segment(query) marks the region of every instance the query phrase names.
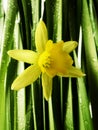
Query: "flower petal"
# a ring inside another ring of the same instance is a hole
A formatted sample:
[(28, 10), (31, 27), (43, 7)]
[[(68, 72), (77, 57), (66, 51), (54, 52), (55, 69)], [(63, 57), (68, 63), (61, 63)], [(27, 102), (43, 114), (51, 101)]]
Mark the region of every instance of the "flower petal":
[(86, 75), (81, 71), (81, 70), (77, 68), (72, 66), (68, 71), (68, 73), (64, 75), (65, 74), (62, 74), (58, 73), (58, 76), (67, 77), (81, 77)]
[(32, 64), (36, 62), (38, 57), (38, 54), (36, 52), (29, 50), (10, 50), (7, 52), (9, 56), (17, 60), (21, 61)]
[(75, 41), (69, 41), (65, 42), (65, 44), (63, 46), (63, 51), (67, 51), (65, 52), (69, 53), (75, 49), (77, 47), (78, 43)]
[(46, 73), (42, 73), (42, 80), (43, 92), (45, 99), (48, 101), (52, 93), (52, 78), (47, 75)]
[(47, 29), (43, 21), (41, 19), (37, 26), (35, 34), (35, 41), (36, 47), (38, 52), (41, 53), (45, 50), (45, 44), (47, 43), (48, 39), (48, 34)]
[(31, 65), (31, 66), (24, 70), (23, 73), (18, 76), (14, 81), (11, 87), (12, 90), (18, 90), (25, 87), (30, 84), (34, 82), (36, 79), (37, 81), (37, 79), (41, 72), (38, 66), (36, 65)]
[(43, 73), (46, 72), (48, 76), (53, 77), (59, 73), (66, 74), (68, 74), (69, 70), (73, 63), (73, 61), (70, 55), (66, 52), (62, 50), (62, 48), (64, 44), (64, 43), (65, 42), (61, 41), (55, 44), (53, 44), (53, 41), (49, 40), (47, 41), (49, 42), (47, 42), (45, 51), (40, 55), (38, 61), (38, 65), (40, 66), (41, 70)]

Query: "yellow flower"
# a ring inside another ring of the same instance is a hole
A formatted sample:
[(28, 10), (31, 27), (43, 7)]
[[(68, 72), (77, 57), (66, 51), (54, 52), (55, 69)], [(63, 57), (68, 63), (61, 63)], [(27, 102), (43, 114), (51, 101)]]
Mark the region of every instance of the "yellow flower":
[(72, 67), (73, 61), (69, 53), (76, 48), (77, 44), (77, 42), (73, 41), (69, 41), (64, 43), (63, 41), (60, 41), (54, 44), (52, 40), (48, 40), (48, 36), (47, 29), (43, 21), (41, 19), (40, 22), (38, 24), (35, 34), (35, 40), (37, 52), (36, 52), (29, 50), (9, 50), (8, 53), (9, 56), (17, 60), (25, 62), (31, 64), (28, 68), (24, 70), (22, 74), (21, 74), (16, 78), (12, 84), (11, 89), (14, 90), (18, 90), (25, 87), (30, 84), (34, 82), (38, 78), (42, 71), (42, 79), (43, 93), (46, 100), (48, 100), (52, 93), (52, 78), (57, 75), (59, 76), (68, 77), (80, 77), (86, 75), (84, 74), (83, 74), (81, 70), (73, 66)]

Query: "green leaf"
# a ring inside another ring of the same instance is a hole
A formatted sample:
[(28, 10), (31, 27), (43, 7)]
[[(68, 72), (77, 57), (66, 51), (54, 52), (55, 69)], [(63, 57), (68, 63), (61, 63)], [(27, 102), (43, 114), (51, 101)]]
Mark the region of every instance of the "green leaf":
[(6, 129), (6, 125), (5, 121), (6, 123), (5, 114), (6, 113), (5, 109), (6, 105), (5, 107), (6, 97), (5, 99), (6, 95), (5, 96), (6, 92), (6, 86), (5, 82), (6, 84), (5, 80), (7, 71), (7, 67), (9, 60), (7, 53), (7, 51), (11, 48), (13, 36), (13, 33), (15, 21), (17, 10), (17, 4), (16, 0), (12, 1), (14, 0), (9, 0), (8, 4), (8, 8), (5, 20), (4, 27), (3, 40), (1, 53), (2, 55), (1, 59), (0, 72), (0, 94), (1, 92), (0, 97), (1, 102), (0, 113), (0, 120), (1, 122), (0, 129)]
[(74, 126), (73, 117), (73, 112), (72, 99), (72, 87), (71, 78), (69, 78), (68, 92), (67, 98), (66, 109), (66, 114), (64, 118), (64, 128), (70, 130), (74, 130)]
[(83, 35), (84, 44), (86, 57), (86, 64), (87, 70), (88, 82), (90, 94), (91, 103), (92, 107), (93, 119), (94, 126), (95, 128), (93, 129), (97, 129), (98, 112), (97, 107), (98, 109), (98, 62), (96, 48), (94, 39), (92, 29), (93, 31), (91, 24), (91, 22), (88, 8), (87, 1), (85, 0), (83, 0), (83, 6), (82, 19)]

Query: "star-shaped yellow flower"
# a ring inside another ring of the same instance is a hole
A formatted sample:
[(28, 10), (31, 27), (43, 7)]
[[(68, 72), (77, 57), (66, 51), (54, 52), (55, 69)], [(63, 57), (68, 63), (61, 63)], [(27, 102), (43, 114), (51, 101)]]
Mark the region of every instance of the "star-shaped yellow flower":
[(73, 61), (69, 53), (76, 48), (77, 44), (77, 42), (73, 41), (69, 41), (64, 43), (63, 41), (60, 41), (54, 44), (52, 40), (48, 40), (48, 36), (47, 29), (43, 21), (41, 19), (40, 22), (38, 24), (35, 34), (35, 40), (37, 52), (36, 52), (29, 50), (9, 50), (8, 53), (9, 56), (17, 60), (25, 62), (31, 64), (28, 68), (23, 71), (23, 73), (18, 76), (14, 81), (11, 88), (13, 90), (18, 90), (25, 87), (34, 82), (38, 78), (42, 71), (42, 79), (43, 93), (46, 100), (48, 100), (51, 95), (52, 91), (52, 78), (57, 75), (59, 76), (68, 77), (80, 77), (85, 75), (81, 70), (73, 66), (72, 67)]

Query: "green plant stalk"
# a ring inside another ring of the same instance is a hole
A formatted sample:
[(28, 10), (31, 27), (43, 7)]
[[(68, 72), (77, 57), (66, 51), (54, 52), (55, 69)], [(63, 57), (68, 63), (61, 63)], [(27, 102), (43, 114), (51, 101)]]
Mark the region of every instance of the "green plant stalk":
[(89, 6), (90, 18), (93, 32), (95, 44), (96, 44), (97, 52), (98, 55), (98, 35), (97, 37), (98, 33), (98, 26), (97, 21), (98, 23), (97, 13), (95, 9), (94, 4), (92, 0), (89, 0)]
[[(16, 122), (17, 130), (23, 130), (24, 129), (25, 130), (26, 123), (25, 125), (26, 122), (25, 119), (26, 121), (25, 116), (26, 118), (25, 114), (28, 115), (25, 113), (26, 109), (25, 98), (25, 89), (21, 89), (21, 90), (17, 92), (17, 93), (16, 99), (17, 98), (16, 102), (17, 100), (16, 105), (16, 109), (17, 113), (16, 117), (17, 123)], [(24, 64), (22, 63), (17, 64), (19, 65), (18, 68), (19, 73), (22, 72), (20, 71), (24, 69)]]
[(17, 116), (17, 97), (16, 99), (17, 95), (17, 92), (14, 91), (13, 97), (14, 99), (14, 116), (13, 121), (14, 119), (14, 124), (13, 129), (16, 130), (18, 129)]
[[(87, 95), (86, 90), (86, 86), (85, 86), (83, 78), (79, 78), (77, 79), (78, 83), (77, 81), (78, 89), (78, 96), (79, 100), (78, 98), (79, 102), (79, 106), (80, 114), (80, 130), (83, 130), (83, 128), (90, 130), (93, 130), (93, 128), (91, 116), (89, 106)], [(82, 115), (82, 119), (81, 117)]]
[(5, 96), (6, 88), (5, 84), (6, 80), (5, 81), (7, 70), (7, 69), (9, 58), (7, 54), (7, 52), (10, 48), (12, 44), (13, 33), (15, 20), (17, 11), (17, 1), (15, 0), (9, 0), (8, 6), (8, 10), (6, 15), (4, 29), (3, 41), (2, 45), (3, 45), (1, 52), (2, 50), (1, 54), (2, 54), (1, 60), (0, 71), (0, 94), (1, 92), (0, 97), (1, 102), (0, 113), (0, 123), (1, 121), (0, 129), (3, 130), (6, 128), (6, 123), (5, 125), (6, 120), (5, 115)]
[(35, 111), (36, 108), (34, 102), (35, 102), (34, 95), (34, 91), (33, 87), (35, 86), (31, 85), (32, 89), (32, 98), (33, 110), (33, 114), (32, 114), (34, 121), (34, 130), (37, 130), (37, 126), (36, 113), (36, 109)]
[[(77, 78), (77, 85), (78, 95), (79, 109), (79, 124), (80, 122), (79, 126), (80, 130), (86, 129), (91, 130), (93, 130), (93, 128), (91, 116), (89, 106), (89, 100), (88, 100), (86, 88), (85, 83), (83, 78)], [(74, 52), (74, 56), (75, 62), (76, 67), (78, 67), (78, 62), (75, 50)]]
[(66, 109), (66, 114), (64, 120), (64, 126), (65, 130), (67, 129), (70, 130), (74, 130), (73, 118), (73, 114), (72, 103), (72, 89), (71, 78), (69, 78), (68, 92), (67, 100)]
[(56, 0), (54, 5), (54, 9), (53, 22), (53, 38), (54, 42), (58, 42), (58, 41), (62, 40), (62, 0)]
[[(84, 123), (82, 112), (81, 108), (79, 106), (79, 130), (85, 130), (86, 129)], [(86, 125), (86, 120), (85, 123)]]
[[(4, 2), (0, 1), (0, 42), (2, 39), (2, 35), (4, 22), (4, 15), (3, 4), (2, 3)], [(1, 48), (1, 42), (0, 44), (0, 50)], [(0, 57), (0, 59), (1, 59), (1, 58)]]
[(94, 129), (97, 129), (98, 113), (98, 63), (96, 51), (95, 44), (92, 31), (91, 23), (88, 9), (87, 2), (86, 0), (83, 0), (83, 4), (82, 17), (82, 21), (83, 35), (85, 50), (86, 55), (87, 67), (87, 74), (89, 83), (90, 91), (90, 95), (92, 108), (93, 116)]
[(14, 96), (14, 91), (11, 91), (11, 85), (13, 81), (16, 76), (17, 68), (17, 61), (13, 60), (11, 60), (11, 63), (10, 61), (8, 68), (7, 75), (6, 88), (7, 86), (6, 91), (6, 111), (5, 109), (6, 113), (5, 111), (6, 115), (6, 130), (13, 129), (14, 130), (14, 119), (13, 121), (14, 117), (14, 100), (13, 96), (14, 98), (13, 94)]
[(37, 25), (38, 21), (39, 23), (40, 15), (40, 11), (41, 13), (40, 8), (40, 0), (36, 0), (35, 2), (35, 0), (31, 0), (32, 11), (32, 15), (33, 27), (31, 31), (32, 35), (31, 36), (32, 44), (31, 45), (31, 49), (33, 49), (34, 51), (35, 47), (35, 33)]
[[(7, 69), (6, 84), (6, 130), (12, 129), (15, 130), (17, 129), (17, 119), (18, 121), (17, 116), (17, 104), (16, 100), (17, 100), (16, 92), (12, 91), (11, 90), (11, 85), (17, 74), (17, 63), (19, 63), (15, 60), (11, 59)], [(18, 28), (19, 27), (15, 26), (16, 28), (14, 30), (15, 34), (14, 32), (15, 35), (14, 36), (15, 39), (13, 39), (13, 43), (15, 44), (13, 44), (11, 49), (15, 47), (15, 49), (17, 45), (14, 43), (19, 43), (19, 37), (18, 37), (19, 35), (17, 30)], [(16, 25), (18, 25), (17, 22)]]
[(53, 113), (52, 104), (52, 98), (50, 98), (48, 103), (49, 103), (48, 107), (49, 105), (49, 129), (51, 130), (55, 130), (54, 121)]
[[(86, 129), (91, 130), (93, 130), (93, 128), (91, 116), (89, 107), (89, 103), (88, 99), (87, 94), (85, 83), (83, 79), (84, 78), (77, 78), (77, 85), (78, 95), (79, 109), (79, 120), (80, 126), (79, 124), (80, 130)], [(74, 52), (73, 55), (74, 53), (74, 58), (76, 67), (79, 67), (77, 58), (75, 50)], [(81, 51), (80, 52), (81, 54)]]

